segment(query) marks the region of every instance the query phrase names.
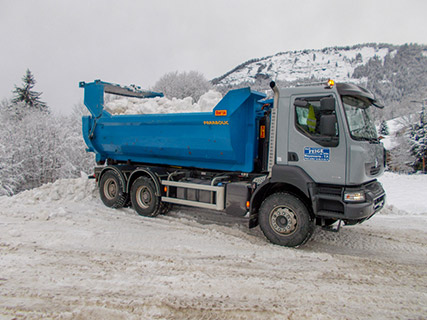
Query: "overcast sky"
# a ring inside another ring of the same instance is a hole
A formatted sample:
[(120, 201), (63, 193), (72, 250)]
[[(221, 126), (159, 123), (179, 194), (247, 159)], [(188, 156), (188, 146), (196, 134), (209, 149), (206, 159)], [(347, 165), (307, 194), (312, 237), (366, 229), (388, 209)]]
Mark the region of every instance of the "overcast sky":
[(65, 113), (82, 100), (83, 90), (78, 88), (79, 80), (88, 82), (98, 79), (125, 85), (136, 84), (149, 89), (165, 72), (197, 70), (210, 79), (221, 75), (248, 59), (267, 56), (283, 51), (307, 49), (319, 49), (331, 46), (342, 46), (372, 42), (397, 44), (412, 43), (427, 44), (427, 0), (262, 0), (151, 0), (36, 0), (0, 0), (0, 37), (2, 46), (0, 56), (0, 99), (11, 97), (15, 85), (19, 85), (28, 67), (38, 80), (34, 90), (43, 92), (42, 98), (55, 111)]

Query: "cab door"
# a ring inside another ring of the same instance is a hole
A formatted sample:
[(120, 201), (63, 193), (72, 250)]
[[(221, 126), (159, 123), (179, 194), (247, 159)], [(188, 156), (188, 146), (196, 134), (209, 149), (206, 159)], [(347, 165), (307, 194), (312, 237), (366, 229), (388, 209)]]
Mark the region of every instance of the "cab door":
[(338, 100), (334, 94), (326, 95), (304, 95), (291, 97), (290, 102), (290, 113), (288, 126), (289, 130), (288, 141), (288, 165), (301, 167), (316, 183), (334, 184), (341, 185), (345, 184), (346, 146), (344, 131), (338, 106)]

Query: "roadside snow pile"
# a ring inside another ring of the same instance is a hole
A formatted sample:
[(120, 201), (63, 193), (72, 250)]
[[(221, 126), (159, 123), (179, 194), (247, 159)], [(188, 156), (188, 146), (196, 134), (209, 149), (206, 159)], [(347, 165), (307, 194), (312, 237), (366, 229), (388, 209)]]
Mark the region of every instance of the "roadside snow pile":
[(385, 172), (383, 176), (379, 179), (383, 186), (386, 192), (386, 202), (387, 206), (380, 213), (385, 214), (389, 213), (398, 214), (416, 214), (427, 215), (427, 203), (426, 199), (427, 193), (427, 175), (401, 175), (388, 172)]
[(14, 203), (19, 204), (27, 205), (43, 203), (60, 203), (66, 201), (73, 201), (78, 202), (92, 199), (97, 196), (97, 190), (95, 186), (95, 180), (88, 179), (86, 175), (82, 174), (81, 178), (73, 179), (61, 179), (53, 183), (49, 183), (35, 189), (25, 191), (13, 197), (5, 197), (7, 196), (0, 197), (0, 207), (6, 207)]
[(111, 101), (105, 104), (105, 109), (113, 115), (134, 114), (153, 114), (176, 113), (199, 112), (210, 112), (222, 98), (222, 94), (213, 90), (209, 90), (208, 92), (201, 96), (197, 103), (194, 102), (192, 97), (187, 97), (183, 99), (159, 97), (146, 99), (130, 98), (123, 98)]
[[(38, 188), (22, 192), (12, 197), (4, 196), (0, 197), (0, 215), (18, 218), (23, 218), (27, 221), (35, 220), (42, 221), (50, 221), (53, 219), (70, 219), (78, 213), (77, 204), (83, 206), (93, 203), (94, 199), (98, 198), (98, 192), (95, 184), (95, 180), (88, 179), (87, 176), (82, 174), (81, 178), (73, 179), (62, 179), (55, 182), (45, 184)], [(14, 229), (11, 229), (12, 235), (14, 234)]]

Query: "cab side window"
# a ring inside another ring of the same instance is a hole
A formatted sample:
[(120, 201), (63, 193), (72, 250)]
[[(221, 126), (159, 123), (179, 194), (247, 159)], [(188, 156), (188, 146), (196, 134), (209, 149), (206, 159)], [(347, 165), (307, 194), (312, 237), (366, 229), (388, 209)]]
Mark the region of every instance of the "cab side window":
[(320, 103), (313, 101), (309, 101), (306, 106), (296, 106), (296, 114), (297, 124), (300, 129), (307, 133), (314, 134), (320, 134), (318, 125), (320, 120)]
[[(339, 133), (336, 121), (335, 110), (330, 97), (325, 97), (315, 98), (311, 97), (309, 98), (300, 98), (296, 99), (294, 104), (295, 108), (295, 125), (297, 130), (317, 143), (323, 146), (328, 146), (333, 147), (338, 145), (338, 141)], [(324, 100), (322, 103), (322, 99), (329, 99), (329, 101)]]

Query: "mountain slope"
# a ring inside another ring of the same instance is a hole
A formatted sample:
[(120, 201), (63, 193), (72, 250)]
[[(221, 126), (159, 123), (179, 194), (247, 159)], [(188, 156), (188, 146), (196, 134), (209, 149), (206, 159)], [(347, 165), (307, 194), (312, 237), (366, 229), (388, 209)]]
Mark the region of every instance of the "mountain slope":
[(245, 62), (219, 77), (212, 80), (213, 84), (227, 89), (249, 85), (256, 90), (267, 90), (269, 81), (274, 80), (281, 86), (291, 86), (302, 83), (321, 81), (331, 78), (338, 82), (349, 82), (363, 85), (372, 91), (388, 107), (379, 117), (388, 119), (405, 114), (419, 111), (419, 105), (415, 105), (411, 100), (420, 100), (427, 97), (427, 45), (407, 44), (399, 46), (387, 44), (364, 44), (351, 47), (340, 47), (326, 48), (319, 50), (307, 50), (283, 52), (268, 57), (253, 59)]
[(285, 81), (290, 82), (312, 78), (319, 79), (325, 79), (332, 78), (338, 81), (344, 82), (348, 82), (351, 78), (356, 68), (365, 64), (372, 58), (377, 57), (382, 61), (387, 54), (395, 51), (395, 47), (383, 45), (364, 45), (359, 46), (340, 48), (327, 48), (320, 50), (309, 50), (282, 52), (268, 57), (250, 60), (240, 65), (224, 75), (213, 80), (213, 84), (228, 85), (237, 85), (243, 82), (254, 81), (261, 78), (267, 78), (277, 81)]

